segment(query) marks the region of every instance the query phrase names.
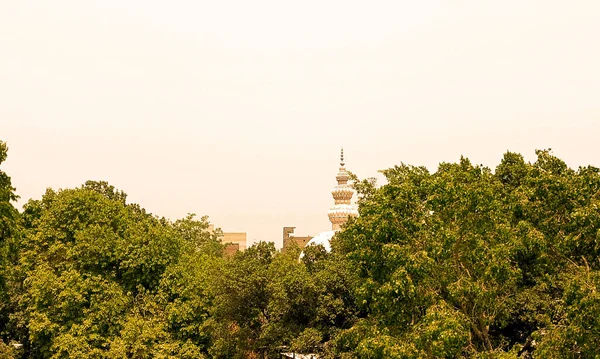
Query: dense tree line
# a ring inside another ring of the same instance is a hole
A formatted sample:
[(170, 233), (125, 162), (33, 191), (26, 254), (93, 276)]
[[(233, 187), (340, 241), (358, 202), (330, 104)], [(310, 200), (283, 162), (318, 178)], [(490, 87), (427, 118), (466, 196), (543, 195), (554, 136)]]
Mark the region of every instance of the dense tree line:
[[(380, 187), (370, 180), (356, 180), (360, 215), (333, 238), (331, 254), (320, 247), (306, 248), (300, 261), (298, 247), (281, 254), (272, 244), (261, 242), (231, 257), (224, 256), (218, 232), (208, 231), (208, 219), (191, 216), (175, 221), (160, 218), (127, 201), (126, 194), (107, 183), (90, 181), (75, 189), (49, 190), (39, 199), (30, 199), (20, 212), (13, 205), (17, 197), (9, 176), (0, 169), (0, 358), (276, 358), (281, 351), (316, 352), (323, 358), (596, 358), (600, 349), (600, 173), (596, 167), (571, 168), (547, 151), (538, 151), (537, 161), (528, 164), (520, 154), (507, 153), (494, 171), (461, 158), (460, 163), (443, 163), (431, 174), (426, 168), (401, 165), (383, 171), (388, 182)], [(0, 141), (0, 165), (6, 159), (7, 147)]]

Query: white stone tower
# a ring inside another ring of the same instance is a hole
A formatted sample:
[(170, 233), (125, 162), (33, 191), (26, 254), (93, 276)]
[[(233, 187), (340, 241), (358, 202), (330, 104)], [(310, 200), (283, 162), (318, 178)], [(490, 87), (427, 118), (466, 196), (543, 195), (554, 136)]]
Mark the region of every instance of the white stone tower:
[(345, 168), (343, 149), (341, 149), (340, 166), (339, 171), (336, 177), (337, 183), (332, 192), (335, 203), (328, 212), (328, 216), (332, 224), (332, 230), (339, 230), (343, 224), (347, 222), (348, 217), (358, 217), (358, 212), (354, 205), (350, 204), (355, 190), (348, 184), (349, 174)]

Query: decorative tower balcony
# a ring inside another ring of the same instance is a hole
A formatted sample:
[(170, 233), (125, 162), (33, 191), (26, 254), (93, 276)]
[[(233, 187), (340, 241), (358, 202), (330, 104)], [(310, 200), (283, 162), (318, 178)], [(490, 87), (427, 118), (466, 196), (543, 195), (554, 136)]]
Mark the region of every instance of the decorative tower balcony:
[(346, 223), (349, 217), (358, 217), (358, 212), (354, 205), (350, 204), (355, 191), (348, 183), (349, 175), (345, 168), (343, 149), (341, 151), (339, 172), (336, 177), (337, 183), (332, 192), (332, 195), (334, 199), (334, 205), (328, 212), (328, 216), (332, 224), (332, 230), (337, 230), (341, 229), (342, 225)]

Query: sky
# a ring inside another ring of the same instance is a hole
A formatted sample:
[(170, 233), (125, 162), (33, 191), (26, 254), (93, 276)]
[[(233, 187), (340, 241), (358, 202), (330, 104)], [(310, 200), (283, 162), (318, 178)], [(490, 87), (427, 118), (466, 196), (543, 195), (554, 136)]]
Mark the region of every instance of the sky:
[(0, 139), (9, 145), (8, 160), (2, 164), (20, 195), (19, 207), (31, 198), (39, 200), (47, 188), (74, 188), (89, 180), (104, 180), (127, 193), (129, 199), (156, 215), (176, 220), (190, 213), (209, 216), (210, 222), (228, 232), (247, 232), (249, 241), (270, 240), (281, 246), (283, 226), (296, 226), (296, 235), (313, 235), (331, 228), (326, 211), (334, 204), (331, 194), (339, 164), (339, 149), (344, 146), (347, 168), (362, 178), (380, 176), (377, 171), (402, 163), (425, 166), (434, 172), (440, 162), (457, 161), (462, 154), (473, 162), (494, 168), (507, 150), (522, 153), (529, 162), (535, 160), (535, 150), (549, 148), (572, 167), (600, 164), (600, 2), (596, 0), (563, 1), (545, 0), (362, 1), (342, 0), (165, 1), (137, 0), (1, 1), (0, 6)]

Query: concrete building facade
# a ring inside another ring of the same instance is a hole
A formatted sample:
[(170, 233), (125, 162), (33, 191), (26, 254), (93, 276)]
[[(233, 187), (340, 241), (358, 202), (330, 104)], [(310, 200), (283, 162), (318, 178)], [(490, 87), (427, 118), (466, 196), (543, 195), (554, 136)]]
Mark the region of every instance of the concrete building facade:
[(314, 237), (310, 236), (297, 237), (294, 234), (295, 227), (283, 227), (283, 243), (282, 252), (285, 252), (289, 248), (295, 243), (299, 248), (304, 248), (309, 241)]
[[(238, 251), (244, 251), (247, 247), (247, 232), (223, 232), (221, 238), (221, 243), (225, 244), (224, 254), (228, 256), (232, 255)], [(210, 232), (214, 232), (214, 225), (210, 224), (208, 229)]]

